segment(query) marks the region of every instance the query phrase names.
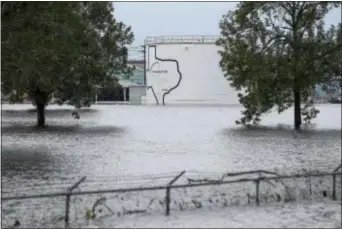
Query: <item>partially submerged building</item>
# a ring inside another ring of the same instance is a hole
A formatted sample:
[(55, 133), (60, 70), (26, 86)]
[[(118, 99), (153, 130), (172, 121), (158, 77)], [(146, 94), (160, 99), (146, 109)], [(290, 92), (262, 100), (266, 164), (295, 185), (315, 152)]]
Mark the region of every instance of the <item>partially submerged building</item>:
[(119, 87), (111, 89), (111, 91), (104, 89), (101, 90), (101, 96), (100, 94), (97, 96), (96, 103), (100, 104), (103, 103), (115, 103), (132, 104), (136, 105), (141, 104), (144, 99), (146, 95), (146, 82), (144, 72), (144, 60), (133, 60), (129, 61), (129, 65), (134, 66), (136, 70), (133, 70), (133, 74), (128, 80), (123, 76), (118, 76), (119, 80)]

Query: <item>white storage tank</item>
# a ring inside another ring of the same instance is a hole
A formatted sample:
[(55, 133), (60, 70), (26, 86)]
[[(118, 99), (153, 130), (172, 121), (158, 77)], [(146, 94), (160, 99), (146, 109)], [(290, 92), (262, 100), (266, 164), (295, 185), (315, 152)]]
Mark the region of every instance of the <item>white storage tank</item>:
[(218, 36), (176, 36), (164, 37), (149, 37), (145, 39), (146, 69), (146, 82), (147, 86), (146, 99), (147, 104), (185, 104), (223, 105), (239, 104), (238, 100), (237, 93), (229, 84), (222, 72), (219, 65), (220, 57), (218, 53), (219, 48), (215, 44)]

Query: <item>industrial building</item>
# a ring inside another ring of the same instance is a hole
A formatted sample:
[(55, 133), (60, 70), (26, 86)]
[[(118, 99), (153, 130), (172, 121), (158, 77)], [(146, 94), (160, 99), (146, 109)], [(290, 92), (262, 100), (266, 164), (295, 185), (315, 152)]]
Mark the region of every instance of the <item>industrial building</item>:
[(220, 69), (219, 62), (220, 60), (219, 49), (215, 44), (218, 36), (163, 36), (161, 37), (146, 37), (145, 44), (146, 74), (146, 104), (180, 104), (221, 105), (238, 104), (237, 92), (232, 88)]
[[(114, 90), (112, 88), (109, 92), (108, 90), (100, 96), (100, 95), (97, 96), (96, 103), (99, 104), (117, 103), (137, 105), (141, 104), (146, 94), (146, 86), (144, 72), (144, 60), (132, 60), (128, 64), (135, 67), (135, 69), (132, 76), (128, 79), (122, 76), (118, 76), (119, 80), (119, 87)], [(103, 87), (102, 91), (103, 93), (105, 89)]]
[(146, 85), (144, 71), (144, 60), (136, 60), (134, 61), (129, 61), (129, 64), (135, 67), (135, 71), (134, 69), (133, 74), (129, 79), (124, 79), (123, 77), (119, 77), (119, 83), (122, 87), (124, 91), (124, 102), (128, 102), (130, 104), (141, 104), (144, 96), (146, 95)]
[[(136, 68), (129, 80), (119, 76), (119, 84), (122, 86), (118, 93), (120, 94), (118, 103), (156, 105), (180, 104), (189, 105), (239, 105), (238, 93), (235, 89), (231, 87), (229, 82), (224, 76), (219, 65), (220, 60), (219, 49), (215, 44), (219, 36), (162, 36), (158, 37), (146, 37), (144, 47), (144, 60), (132, 60), (128, 63)], [(323, 95), (318, 95), (319, 98), (323, 98)], [(320, 101), (316, 97), (314, 101)]]

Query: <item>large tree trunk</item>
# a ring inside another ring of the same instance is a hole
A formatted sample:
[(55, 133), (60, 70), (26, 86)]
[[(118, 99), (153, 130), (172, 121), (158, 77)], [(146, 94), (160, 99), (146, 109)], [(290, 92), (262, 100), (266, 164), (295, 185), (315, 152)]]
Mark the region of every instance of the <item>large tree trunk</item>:
[[(299, 83), (298, 79), (299, 75), (298, 76), (299, 70), (298, 72), (299, 67), (298, 65), (300, 58), (300, 49), (298, 46), (299, 40), (297, 26), (297, 22), (293, 21), (293, 41), (294, 61), (295, 65), (293, 74), (294, 78), (294, 92), (293, 90), (294, 96), (294, 126), (295, 130), (300, 130), (301, 126), (301, 94), (300, 96), (301, 90), (301, 86)], [(292, 20), (293, 19), (294, 20), (296, 13), (296, 8), (293, 8)]]
[(300, 90), (296, 87), (295, 86), (294, 93), (294, 126), (296, 130), (300, 130), (302, 121), (301, 114), (301, 105)]
[(45, 108), (48, 101), (48, 93), (45, 92), (40, 90), (41, 89), (37, 88), (34, 93), (35, 103), (36, 103), (37, 115), (37, 123), (38, 127), (44, 127), (45, 125)]
[(38, 103), (36, 104), (37, 110), (37, 123), (38, 127), (42, 127), (45, 126), (45, 104), (40, 104), (42, 103), (38, 104)]

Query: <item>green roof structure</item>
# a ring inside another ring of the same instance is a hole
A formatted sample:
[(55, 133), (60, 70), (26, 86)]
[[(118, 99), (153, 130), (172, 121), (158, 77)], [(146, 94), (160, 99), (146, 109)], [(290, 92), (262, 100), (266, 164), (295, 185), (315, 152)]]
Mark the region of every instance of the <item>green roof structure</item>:
[(127, 79), (123, 76), (118, 76), (119, 80), (119, 84), (121, 82), (124, 84), (141, 85), (145, 85), (144, 73), (144, 69), (140, 68), (137, 66), (135, 66), (135, 70), (133, 71), (133, 75), (128, 79)]

